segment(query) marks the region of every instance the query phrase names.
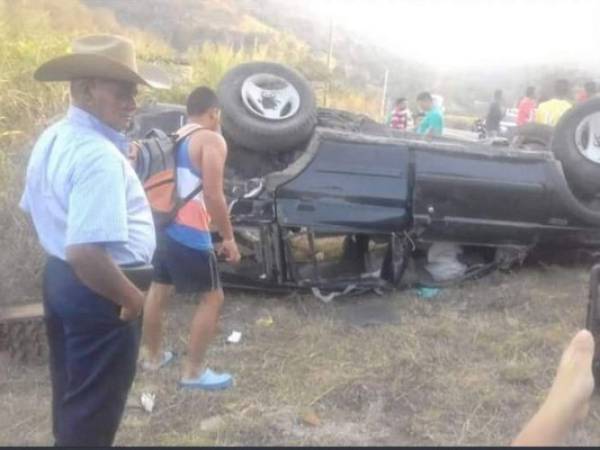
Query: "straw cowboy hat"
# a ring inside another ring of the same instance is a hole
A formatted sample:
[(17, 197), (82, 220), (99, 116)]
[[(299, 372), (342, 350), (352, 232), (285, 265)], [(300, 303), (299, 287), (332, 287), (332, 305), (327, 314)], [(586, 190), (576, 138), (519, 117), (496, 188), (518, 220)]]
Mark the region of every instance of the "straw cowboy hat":
[(141, 63), (137, 64), (135, 50), (131, 41), (123, 37), (114, 35), (93, 35), (76, 39), (72, 43), (72, 53), (55, 58), (41, 65), (34, 73), (34, 78), (39, 81), (49, 82), (56, 81), (68, 81), (79, 78), (104, 78), (132, 82), (138, 84), (144, 84), (154, 88), (165, 89), (170, 88), (170, 82), (168, 76), (158, 68)]

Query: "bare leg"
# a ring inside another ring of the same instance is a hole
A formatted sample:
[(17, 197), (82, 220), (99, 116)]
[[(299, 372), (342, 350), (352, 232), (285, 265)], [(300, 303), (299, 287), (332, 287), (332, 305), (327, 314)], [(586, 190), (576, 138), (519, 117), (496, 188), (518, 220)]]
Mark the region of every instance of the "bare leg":
[(205, 353), (217, 330), (220, 312), (224, 299), (223, 290), (219, 289), (203, 294), (202, 295), (191, 324), (187, 358), (183, 370), (183, 379), (197, 378), (200, 374)]
[(171, 292), (171, 286), (157, 283), (152, 283), (145, 303), (143, 317), (143, 341), (147, 354), (147, 361), (150, 366), (157, 365), (162, 361), (163, 355), (162, 340), (163, 342), (163, 318), (166, 305)]
[(574, 337), (562, 356), (554, 382), (544, 403), (538, 411), (513, 442), (512, 446), (552, 446), (559, 445), (566, 437), (572, 426), (586, 416), (589, 408), (589, 401), (594, 389), (594, 381), (591, 368), (594, 351), (594, 340), (590, 332), (586, 330), (582, 330)]

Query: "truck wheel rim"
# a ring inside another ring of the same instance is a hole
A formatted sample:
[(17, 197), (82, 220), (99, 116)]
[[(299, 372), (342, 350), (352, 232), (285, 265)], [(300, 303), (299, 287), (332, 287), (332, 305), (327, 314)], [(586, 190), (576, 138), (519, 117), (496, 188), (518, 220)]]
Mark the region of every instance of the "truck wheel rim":
[(595, 163), (600, 164), (600, 112), (585, 117), (578, 125), (575, 132), (575, 140), (576, 146), (580, 153), (588, 160)]
[(253, 114), (264, 119), (276, 121), (287, 119), (295, 115), (300, 108), (301, 103), (300, 96), (296, 88), (286, 80), (280, 77), (266, 73), (259, 73), (246, 78), (242, 85), (241, 94), (244, 105)]

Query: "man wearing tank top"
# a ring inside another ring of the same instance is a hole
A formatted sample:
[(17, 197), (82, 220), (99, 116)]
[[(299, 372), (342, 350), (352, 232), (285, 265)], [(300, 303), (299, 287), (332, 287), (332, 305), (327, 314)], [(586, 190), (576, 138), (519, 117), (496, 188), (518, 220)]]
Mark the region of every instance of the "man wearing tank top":
[(223, 188), (223, 175), (227, 152), (226, 142), (220, 134), (220, 111), (215, 93), (207, 87), (199, 87), (190, 94), (187, 101), (188, 123), (203, 127), (181, 142), (177, 149), (177, 186), (179, 198), (184, 198), (201, 185), (202, 190), (179, 210), (173, 222), (157, 236), (157, 248), (153, 262), (155, 268), (154, 279), (146, 301), (143, 320), (143, 340), (147, 356), (141, 365), (148, 370), (157, 370), (169, 364), (174, 358), (174, 352), (163, 348), (162, 342), (163, 318), (167, 301), (173, 285), (178, 293), (199, 295), (198, 305), (191, 323), (187, 352), (180, 383), (182, 387), (210, 390), (225, 389), (232, 385), (233, 381), (231, 374), (215, 372), (204, 366), (203, 361), (208, 346), (215, 334), (224, 297), (219, 278), (216, 258), (210, 231), (211, 219), (222, 238), (218, 251), (230, 264), (239, 262), (240, 254), (235, 241)]

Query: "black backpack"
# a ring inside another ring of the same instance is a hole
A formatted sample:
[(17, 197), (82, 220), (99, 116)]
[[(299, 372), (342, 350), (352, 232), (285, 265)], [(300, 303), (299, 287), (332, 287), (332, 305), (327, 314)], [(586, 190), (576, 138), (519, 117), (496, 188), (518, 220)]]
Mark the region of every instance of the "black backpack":
[(169, 135), (158, 129), (153, 129), (148, 132), (143, 139), (132, 142), (134, 148), (135, 158), (133, 166), (144, 187), (152, 212), (156, 229), (162, 230), (173, 221), (179, 211), (184, 205), (201, 191), (202, 186), (200, 185), (184, 198), (180, 198), (177, 191), (176, 153), (180, 142), (197, 131), (204, 129), (201, 125), (189, 124), (174, 133)]

